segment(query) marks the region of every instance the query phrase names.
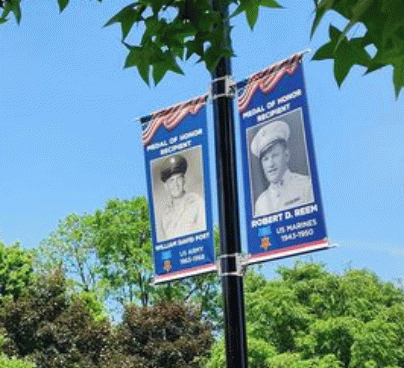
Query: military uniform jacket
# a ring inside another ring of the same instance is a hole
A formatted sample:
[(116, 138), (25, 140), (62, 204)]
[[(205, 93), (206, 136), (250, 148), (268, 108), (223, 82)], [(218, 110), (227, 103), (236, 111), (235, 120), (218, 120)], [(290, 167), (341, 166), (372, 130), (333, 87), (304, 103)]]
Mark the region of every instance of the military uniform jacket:
[(268, 187), (257, 199), (255, 203), (255, 217), (266, 215), (307, 204), (314, 201), (312, 187), (310, 177), (292, 172), (287, 170), (284, 175), (281, 182), (275, 185), (271, 183)]
[(205, 207), (203, 199), (197, 193), (186, 193), (181, 199), (181, 201), (174, 206), (173, 202), (168, 204), (163, 211), (161, 222), (163, 240), (166, 240), (183, 236), (206, 230)]

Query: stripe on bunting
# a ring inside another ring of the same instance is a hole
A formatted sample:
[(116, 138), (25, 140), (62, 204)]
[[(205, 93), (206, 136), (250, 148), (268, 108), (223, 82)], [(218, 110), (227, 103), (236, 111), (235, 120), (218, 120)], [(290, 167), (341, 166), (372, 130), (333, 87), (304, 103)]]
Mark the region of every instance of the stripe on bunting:
[(292, 75), (296, 70), (302, 57), (302, 54), (296, 54), (287, 60), (279, 64), (274, 65), (250, 77), (242, 93), (238, 98), (237, 103), (240, 113), (244, 112), (247, 108), (254, 94), (259, 87), (263, 93), (267, 93), (271, 92), (282, 78), (287, 74)]
[(169, 130), (171, 130), (177, 126), (188, 114), (196, 115), (202, 107), (206, 104), (207, 96), (205, 95), (192, 100), (158, 112), (152, 114), (151, 120), (144, 131), (142, 133), (142, 142), (144, 146), (148, 145), (154, 136), (158, 129), (162, 126)]

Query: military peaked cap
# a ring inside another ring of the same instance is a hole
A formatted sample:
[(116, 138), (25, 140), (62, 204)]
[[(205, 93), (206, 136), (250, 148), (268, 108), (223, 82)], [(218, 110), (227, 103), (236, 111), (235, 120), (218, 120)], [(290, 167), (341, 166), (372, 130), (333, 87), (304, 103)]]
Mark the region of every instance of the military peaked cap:
[(290, 131), (288, 124), (283, 121), (279, 120), (268, 124), (261, 128), (254, 137), (251, 143), (251, 151), (256, 157), (260, 158), (263, 153), (274, 144), (279, 141), (285, 141), (285, 142), (289, 139)]
[(161, 181), (166, 182), (171, 175), (179, 173), (185, 174), (188, 165), (186, 159), (181, 155), (176, 154), (178, 155), (173, 155), (164, 160), (163, 165), (162, 163), (160, 175), (161, 175)]

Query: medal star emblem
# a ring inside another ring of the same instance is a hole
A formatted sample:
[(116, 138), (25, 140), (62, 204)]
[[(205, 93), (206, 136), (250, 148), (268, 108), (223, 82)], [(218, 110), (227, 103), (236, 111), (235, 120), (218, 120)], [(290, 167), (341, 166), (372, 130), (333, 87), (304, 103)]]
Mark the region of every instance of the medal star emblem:
[(271, 243), (269, 237), (266, 236), (266, 237), (261, 238), (261, 248), (263, 248), (266, 252), (271, 245)]
[(172, 268), (172, 264), (171, 260), (165, 260), (163, 263), (163, 269), (167, 272), (169, 272)]

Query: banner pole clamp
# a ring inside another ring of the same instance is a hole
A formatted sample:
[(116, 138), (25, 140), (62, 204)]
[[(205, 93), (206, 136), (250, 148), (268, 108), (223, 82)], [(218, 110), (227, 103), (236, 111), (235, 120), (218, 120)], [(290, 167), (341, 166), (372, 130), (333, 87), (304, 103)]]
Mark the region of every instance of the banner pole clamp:
[[(233, 97), (235, 96), (236, 84), (237, 84), (232, 76), (227, 75), (225, 76), (213, 79), (212, 80), (210, 84), (209, 93), (209, 97), (211, 101), (221, 97)], [(220, 83), (220, 82), (224, 83), (224, 87), (217, 89), (222, 91), (224, 92), (214, 94), (213, 89), (213, 84), (216, 83)]]
[(236, 276), (243, 277), (245, 273), (246, 265), (247, 267), (246, 257), (240, 253), (235, 253), (233, 254), (226, 254), (220, 255), (217, 264), (218, 272), (218, 276), (222, 277), (223, 276)]

